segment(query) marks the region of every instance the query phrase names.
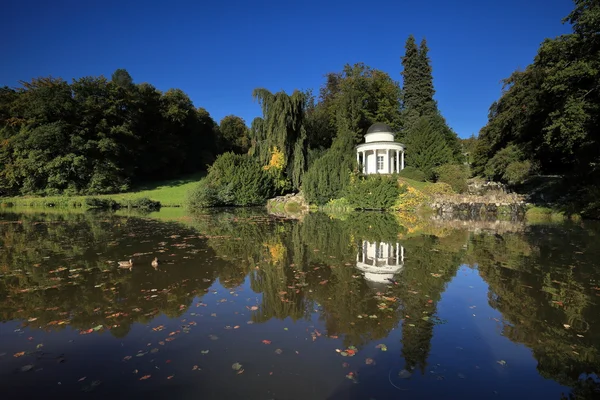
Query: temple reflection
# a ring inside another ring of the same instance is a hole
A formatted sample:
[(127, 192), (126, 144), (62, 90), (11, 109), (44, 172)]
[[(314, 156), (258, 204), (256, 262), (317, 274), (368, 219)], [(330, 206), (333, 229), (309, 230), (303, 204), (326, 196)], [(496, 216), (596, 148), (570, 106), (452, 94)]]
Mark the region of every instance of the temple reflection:
[(394, 279), (395, 275), (401, 272), (404, 266), (404, 247), (397, 243), (371, 242), (364, 239), (358, 249), (357, 258), (357, 267), (363, 274), (367, 282), (372, 286), (376, 287), (390, 283), (390, 279)]

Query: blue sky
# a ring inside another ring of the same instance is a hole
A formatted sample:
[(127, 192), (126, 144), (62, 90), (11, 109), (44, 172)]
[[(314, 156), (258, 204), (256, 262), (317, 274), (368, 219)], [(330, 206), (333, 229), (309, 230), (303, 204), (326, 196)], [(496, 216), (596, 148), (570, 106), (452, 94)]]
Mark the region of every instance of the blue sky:
[(342, 70), (343, 64), (361, 62), (388, 73), (400, 82), (401, 60), (407, 36), (412, 33), (419, 40), (425, 36), (429, 45), (438, 105), (451, 127), (463, 138), (475, 133), (486, 123), (488, 107), (501, 93), (500, 80), (531, 63), (542, 39), (570, 32), (570, 26), (561, 24), (561, 19), (573, 9), (572, 0), (477, 0), (303, 1), (275, 0), (201, 1), (87, 1), (5, 0), (1, 2), (0, 49), (3, 61), (0, 65), (0, 85), (17, 86), (19, 80), (51, 75), (69, 80), (84, 76), (111, 75), (116, 68), (126, 68), (137, 83), (149, 82), (161, 90), (180, 88), (190, 96), (196, 106), (206, 108), (217, 121), (229, 114), (241, 115), (248, 124), (261, 111), (250, 95), (255, 87), (264, 87), (272, 91), (317, 88), (324, 83), (324, 73)]

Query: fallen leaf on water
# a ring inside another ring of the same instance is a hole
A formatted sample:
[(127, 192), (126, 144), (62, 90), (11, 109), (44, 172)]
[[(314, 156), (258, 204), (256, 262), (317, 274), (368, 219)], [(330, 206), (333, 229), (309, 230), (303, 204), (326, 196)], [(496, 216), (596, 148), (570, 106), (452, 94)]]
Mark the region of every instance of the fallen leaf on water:
[(23, 352), (19, 352), (14, 354), (13, 356), (18, 358), (19, 357), (24, 356), (22, 355), (26, 355), (25, 354), (24, 350)]
[(34, 366), (31, 364), (29, 364), (24, 366), (19, 369), (23, 372), (27, 372), (31, 370)]
[(199, 370), (199, 366), (198, 365), (194, 365), (192, 369), (193, 370)]
[(232, 369), (237, 371), (241, 370), (242, 366), (240, 363), (236, 362), (237, 363), (232, 364)]
[(239, 329), (240, 327), (241, 326), (237, 325), (232, 328), (234, 329)]
[(80, 382), (86, 379), (86, 377), (83, 377), (79, 379), (78, 382)]
[(253, 306), (249, 308), (251, 311), (255, 311), (258, 310), (258, 306)]
[(409, 371), (405, 369), (404, 369), (400, 371), (398, 375), (401, 379), (407, 379), (411, 377), (412, 373)]
[(566, 324), (562, 325), (567, 329), (571, 328), (570, 327), (570, 325)]
[(142, 380), (146, 380), (150, 378), (152, 376), (150, 375), (146, 375), (142, 376), (139, 380), (141, 381)]
[(131, 359), (133, 357), (131, 356), (125, 356), (123, 359), (123, 361), (127, 361)]
[(375, 361), (371, 358), (367, 358), (365, 361), (366, 364), (369, 365), (374, 365), (375, 363)]
[(237, 373), (238, 374), (242, 374), (244, 371), (244, 369), (240, 369)]
[(506, 365), (506, 361), (504, 360), (500, 360), (498, 361), (497, 362), (497, 363), (503, 366)]
[(381, 349), (381, 351), (387, 351), (387, 346), (384, 344), (379, 344), (375, 347), (378, 349)]
[(172, 379), (175, 375), (171, 375), (167, 377), (168, 380)]
[(271, 341), (269, 340), (264, 339), (266, 340), (262, 340), (262, 343), (267, 345), (270, 344), (271, 344)]
[(283, 352), (283, 350), (281, 349), (276, 349), (275, 352), (277, 354), (282, 354)]

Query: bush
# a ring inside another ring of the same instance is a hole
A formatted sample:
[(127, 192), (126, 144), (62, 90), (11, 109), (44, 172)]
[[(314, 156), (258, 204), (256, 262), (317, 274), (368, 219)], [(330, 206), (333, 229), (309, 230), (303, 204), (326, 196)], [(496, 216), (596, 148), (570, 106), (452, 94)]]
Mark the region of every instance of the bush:
[(328, 212), (334, 213), (338, 212), (347, 212), (352, 211), (355, 209), (344, 196), (343, 198), (335, 199), (331, 200), (325, 204), (322, 208), (323, 211)]
[(350, 177), (353, 166), (353, 160), (350, 160), (339, 152), (334, 150), (329, 150), (321, 157), (315, 160), (303, 177), (302, 191), (304, 192), (306, 200), (311, 204), (324, 205), (329, 201), (340, 197), (350, 182)]
[(404, 211), (413, 211), (422, 206), (427, 202), (428, 196), (422, 192), (411, 186), (402, 185), (401, 192), (396, 201), (393, 207), (395, 210)]
[(422, 192), (427, 195), (431, 196), (442, 195), (449, 195), (454, 194), (454, 190), (449, 184), (442, 182), (435, 182), (437, 183), (430, 184), (422, 188)]
[(89, 208), (108, 209), (113, 209), (117, 208), (118, 205), (116, 201), (112, 199), (108, 198), (87, 197), (86, 199), (85, 197), (85, 205), (89, 207)]
[(387, 209), (392, 207), (401, 191), (396, 179), (388, 176), (378, 175), (369, 175), (354, 182), (347, 188), (346, 197), (350, 205), (358, 209)]
[(460, 193), (464, 193), (467, 189), (467, 184), (468, 174), (466, 170), (463, 166), (454, 164), (445, 164), (435, 169), (436, 176), (438, 181), (449, 184), (455, 192)]
[(237, 155), (233, 153), (224, 153), (218, 157), (210, 168), (207, 177), (200, 181), (197, 186), (188, 193), (187, 205), (191, 207), (238, 206), (262, 205), (275, 192), (274, 184), (264, 169), (254, 159), (246, 155)]
[(527, 161), (515, 161), (510, 163), (506, 168), (503, 175), (503, 179), (509, 184), (514, 185), (523, 183), (529, 176), (532, 170), (532, 166), (530, 161), (526, 160)]
[(122, 206), (129, 208), (136, 208), (148, 210), (158, 210), (161, 206), (160, 202), (152, 200), (148, 198), (144, 197), (145, 198), (138, 198), (129, 200), (125, 202)]
[(419, 170), (414, 167), (408, 166), (399, 172), (398, 176), (414, 180), (421, 182), (425, 182), (426, 181), (426, 177), (425, 173)]

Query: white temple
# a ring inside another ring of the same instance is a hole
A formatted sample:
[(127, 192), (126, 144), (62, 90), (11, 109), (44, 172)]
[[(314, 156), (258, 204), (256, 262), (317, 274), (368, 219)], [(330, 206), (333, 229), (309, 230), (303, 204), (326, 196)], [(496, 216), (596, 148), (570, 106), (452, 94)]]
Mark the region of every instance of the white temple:
[(364, 240), (359, 248), (357, 256), (357, 268), (362, 271), (366, 280), (371, 283), (376, 284), (389, 284), (391, 279), (403, 269), (404, 265), (404, 248), (398, 243), (394, 243), (371, 242)]
[(404, 159), (405, 145), (394, 141), (394, 135), (390, 127), (385, 124), (379, 123), (375, 123), (369, 128), (365, 137), (365, 143), (361, 144), (356, 147), (357, 157), (358, 164), (362, 166), (362, 172), (365, 174), (386, 174), (397, 173), (404, 169)]

